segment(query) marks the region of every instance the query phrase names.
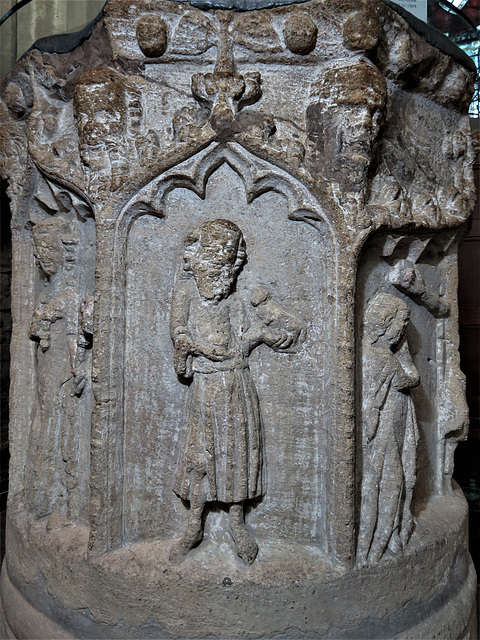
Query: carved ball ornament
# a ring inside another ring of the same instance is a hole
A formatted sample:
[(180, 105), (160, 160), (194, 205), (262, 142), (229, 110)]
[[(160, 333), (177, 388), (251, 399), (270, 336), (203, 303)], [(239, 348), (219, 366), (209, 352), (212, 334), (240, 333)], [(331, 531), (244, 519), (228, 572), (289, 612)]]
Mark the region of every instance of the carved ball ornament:
[(301, 55), (306, 55), (312, 52), (316, 46), (318, 30), (317, 26), (307, 14), (303, 13), (299, 13), (290, 16), (285, 23), (284, 34), (287, 47), (293, 53)]
[(167, 28), (163, 19), (157, 14), (146, 14), (140, 17), (137, 23), (136, 29), (136, 33), (138, 44), (143, 54), (150, 58), (160, 57), (165, 53), (167, 46)]
[(345, 44), (349, 49), (356, 51), (369, 51), (376, 47), (381, 36), (381, 26), (377, 15), (368, 11), (363, 10), (361, 11), (355, 11), (349, 15), (345, 22), (343, 29), (343, 33)]

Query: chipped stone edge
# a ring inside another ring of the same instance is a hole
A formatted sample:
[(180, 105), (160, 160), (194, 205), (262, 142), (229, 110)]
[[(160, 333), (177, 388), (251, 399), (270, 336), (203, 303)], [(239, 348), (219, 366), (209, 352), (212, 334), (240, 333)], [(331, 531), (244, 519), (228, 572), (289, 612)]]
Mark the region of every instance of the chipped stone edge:
[[(4, 624), (7, 639), (12, 640), (19, 638), (48, 638), (52, 640), (76, 640), (69, 632), (31, 605), (12, 583), (8, 575), (6, 561), (4, 561), (0, 578), (0, 623)], [(10, 612), (10, 619), (7, 619), (6, 610)]]
[[(467, 640), (477, 637), (472, 634), (476, 626), (476, 596), (477, 584), (475, 568), (470, 557), (468, 575), (455, 596), (446, 602), (439, 610), (416, 625), (394, 636), (394, 640), (428, 640), (432, 638), (441, 637), (445, 638), (449, 637), (452, 630), (450, 622), (455, 620), (460, 622), (463, 618), (463, 629), (457, 640)], [(468, 609), (464, 604), (468, 602)]]

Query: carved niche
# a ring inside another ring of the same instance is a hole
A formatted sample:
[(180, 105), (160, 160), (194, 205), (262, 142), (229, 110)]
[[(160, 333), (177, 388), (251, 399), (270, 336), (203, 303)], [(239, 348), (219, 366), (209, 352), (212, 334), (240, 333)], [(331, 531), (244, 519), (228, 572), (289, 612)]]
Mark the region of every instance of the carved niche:
[[(238, 273), (235, 291), (259, 326), (270, 327), (247, 360), (261, 402), (263, 489), (251, 497), (258, 503), (248, 514), (248, 521), (265, 544), (274, 544), (274, 540), (313, 539), (326, 548), (325, 520), (328, 472), (321, 467), (325, 463), (317, 452), (329, 448), (327, 425), (332, 416), (324, 401), (328, 374), (321, 374), (332, 355), (320, 337), (333, 329), (333, 312), (327, 324), (320, 321), (326, 310), (334, 307), (332, 292), (335, 267), (334, 233), (320, 206), (298, 181), (265, 161), (260, 161), (234, 143), (223, 145), (213, 144), (206, 151), (167, 172), (141, 190), (125, 208), (118, 220), (114, 243), (118, 274), (127, 272), (118, 292), (113, 291), (113, 301), (123, 300), (122, 307), (115, 306), (109, 317), (126, 317), (126, 321), (106, 332), (105, 339), (112, 342), (124, 359), (123, 431), (115, 436), (124, 439), (123, 473), (115, 478), (115, 486), (124, 483), (123, 539), (164, 538), (167, 545), (186, 528), (188, 513), (171, 489), (187, 500), (187, 494), (171, 481), (187, 426), (181, 422), (192, 391), (178, 380), (170, 328), (179, 299), (187, 295), (181, 288), (185, 239), (205, 220), (225, 219), (240, 225), (245, 244), (246, 264)], [(223, 513), (209, 514), (206, 525), (211, 536), (222, 526)], [(284, 466), (285, 457), (294, 454), (299, 463), (295, 471)], [(172, 326), (175, 345), (178, 326)], [(318, 417), (326, 426), (318, 430)], [(142, 431), (132, 427), (139, 424), (146, 425)], [(114, 281), (121, 283), (123, 278), (114, 276)]]

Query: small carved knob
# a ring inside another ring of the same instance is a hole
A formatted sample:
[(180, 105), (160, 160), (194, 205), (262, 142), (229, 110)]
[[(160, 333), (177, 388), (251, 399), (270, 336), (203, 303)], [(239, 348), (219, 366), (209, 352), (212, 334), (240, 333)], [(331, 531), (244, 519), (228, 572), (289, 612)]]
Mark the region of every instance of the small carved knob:
[(167, 48), (167, 28), (163, 19), (157, 14), (145, 14), (138, 20), (136, 28), (136, 34), (139, 47), (144, 55), (151, 58), (162, 56)]
[(381, 26), (378, 16), (372, 11), (367, 11), (363, 9), (360, 11), (354, 11), (346, 20), (343, 29), (344, 40), (347, 47), (353, 50), (364, 51), (370, 51), (377, 45), (381, 34)]
[(318, 29), (316, 25), (310, 17), (304, 13), (297, 13), (287, 18), (284, 29), (285, 42), (289, 50), (293, 53), (303, 55), (310, 53), (316, 47)]
[(7, 86), (4, 93), (4, 99), (6, 104), (10, 111), (14, 113), (17, 117), (21, 117), (27, 113), (28, 109), (26, 102), (25, 96), (20, 86), (14, 82), (10, 82)]

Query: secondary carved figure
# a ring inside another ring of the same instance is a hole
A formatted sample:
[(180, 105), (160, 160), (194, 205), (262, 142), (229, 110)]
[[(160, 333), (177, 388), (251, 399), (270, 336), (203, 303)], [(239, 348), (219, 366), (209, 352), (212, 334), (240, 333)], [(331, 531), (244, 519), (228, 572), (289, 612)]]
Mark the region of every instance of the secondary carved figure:
[(185, 438), (179, 455), (174, 484), (174, 493), (190, 503), (190, 517), (187, 530), (181, 539), (175, 542), (170, 553), (171, 562), (181, 562), (187, 554), (203, 537), (202, 516), (207, 502), (220, 502), (229, 505), (230, 531), (238, 555), (247, 564), (252, 564), (259, 548), (246, 529), (244, 519), (244, 502), (261, 497), (265, 492), (262, 426), (258, 396), (248, 365), (248, 357), (252, 350), (263, 343), (278, 351), (287, 351), (302, 339), (304, 332), (301, 322), (273, 301), (266, 287), (256, 287), (248, 304), (244, 303), (234, 289), (237, 276), (246, 260), (246, 244), (241, 230), (230, 221), (219, 219), (203, 224), (189, 234), (184, 243), (184, 267), (173, 296), (171, 316), (171, 334), (175, 349), (174, 364), (177, 374), (185, 381), (190, 381), (185, 408)]
[(416, 450), (418, 439), (418, 432), (414, 406), (408, 390), (418, 385), (420, 380), (418, 372), (412, 360), (405, 335), (410, 313), (408, 305), (396, 296), (386, 293), (377, 293), (369, 302), (366, 310), (362, 360), (363, 372), (362, 433), (363, 450), (360, 523), (357, 550), (357, 561), (361, 564), (376, 562), (388, 551), (393, 554), (401, 553), (407, 544), (413, 528), (413, 516), (411, 510), (411, 501), (416, 478)]
[[(80, 460), (73, 443), (80, 430), (78, 424), (82, 424), (82, 411), (78, 404), (88, 379), (91, 363), (93, 296), (88, 296), (82, 301), (76, 273), (78, 239), (75, 232), (75, 224), (58, 217), (40, 221), (32, 227), (32, 237), (36, 259), (47, 286), (31, 319), (29, 330), (29, 338), (38, 344), (36, 351), (36, 371), (39, 412), (33, 417), (35, 426), (28, 451), (38, 461), (29, 478), (28, 504), (38, 518), (49, 516), (49, 527), (56, 522), (72, 522), (85, 516), (85, 482), (80, 480), (81, 465), (86, 463), (84, 457)], [(45, 454), (37, 453), (44, 448)]]

